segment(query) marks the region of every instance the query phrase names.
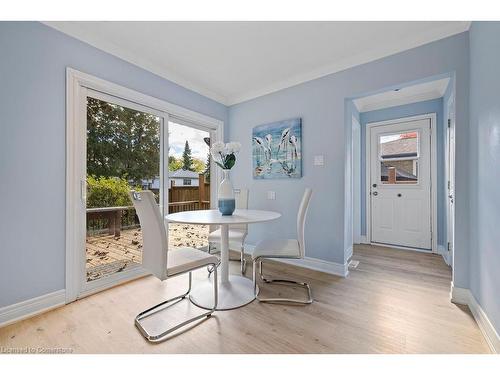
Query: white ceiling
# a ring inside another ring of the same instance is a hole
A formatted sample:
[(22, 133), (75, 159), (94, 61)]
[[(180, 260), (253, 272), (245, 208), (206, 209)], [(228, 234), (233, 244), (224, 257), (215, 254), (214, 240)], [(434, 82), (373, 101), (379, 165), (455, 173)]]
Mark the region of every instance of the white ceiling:
[(356, 99), (353, 101), (359, 112), (366, 112), (386, 108), (429, 100), (436, 99), (442, 97), (444, 94), (450, 81), (450, 78), (441, 79), (422, 83), (387, 91)]
[(470, 22), (342, 22), (338, 21), (326, 22), (121, 22), (66, 22), (45, 22), (50, 26), (190, 89), (227, 105), (237, 103), (402, 51), (465, 31), (470, 27)]

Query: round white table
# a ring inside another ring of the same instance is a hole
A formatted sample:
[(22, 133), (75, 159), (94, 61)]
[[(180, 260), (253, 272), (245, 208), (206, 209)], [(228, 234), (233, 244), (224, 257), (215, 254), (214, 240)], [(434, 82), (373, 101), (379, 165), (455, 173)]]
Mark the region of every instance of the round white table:
[[(218, 305), (217, 310), (227, 310), (237, 308), (245, 305), (251, 302), (255, 299), (252, 281), (242, 276), (236, 275), (229, 275), (229, 225), (234, 224), (247, 224), (263, 222), (274, 220), (280, 218), (281, 214), (276, 212), (259, 210), (238, 209), (230, 216), (224, 216), (217, 210), (209, 210), (187, 211), (166, 215), (166, 219), (171, 222), (204, 225), (220, 225), (221, 233), (221, 261), (219, 273)], [(213, 304), (213, 286), (211, 281), (207, 278), (205, 282), (196, 282), (190, 294), (191, 301), (197, 306), (210, 309)]]

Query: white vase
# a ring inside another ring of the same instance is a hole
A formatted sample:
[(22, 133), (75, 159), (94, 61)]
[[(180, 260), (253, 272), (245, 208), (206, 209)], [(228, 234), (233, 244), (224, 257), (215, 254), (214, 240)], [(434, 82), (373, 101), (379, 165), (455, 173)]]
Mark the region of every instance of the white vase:
[(229, 170), (223, 168), (223, 179), (219, 186), (218, 191), (218, 204), (219, 210), (223, 215), (227, 216), (232, 215), (235, 209), (235, 199), (233, 186), (230, 180), (229, 175)]

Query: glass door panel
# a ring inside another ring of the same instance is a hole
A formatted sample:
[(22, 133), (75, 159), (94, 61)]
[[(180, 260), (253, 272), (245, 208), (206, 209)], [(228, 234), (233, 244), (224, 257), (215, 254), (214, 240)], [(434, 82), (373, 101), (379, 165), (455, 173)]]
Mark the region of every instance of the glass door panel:
[(418, 131), (407, 132), (388, 134), (379, 136), (378, 148), (379, 152), (380, 168), (379, 173), (380, 183), (389, 185), (400, 184), (418, 184), (419, 137)]
[(142, 235), (140, 225), (129, 197), (130, 189), (153, 191), (159, 204), (163, 193), (161, 176), (162, 118), (155, 114), (142, 111), (97, 98), (87, 96), (87, 161), (86, 238), (86, 280), (89, 282), (133, 269), (140, 266), (142, 261)]
[[(169, 125), (169, 150), (168, 154), (169, 168), (168, 198), (169, 204), (168, 213), (186, 211), (210, 209), (210, 160), (209, 156), (210, 132), (197, 125), (179, 120), (170, 120)], [(169, 246), (174, 247), (180, 247), (184, 246), (201, 249), (207, 249), (208, 243), (209, 225), (196, 225), (169, 223)]]

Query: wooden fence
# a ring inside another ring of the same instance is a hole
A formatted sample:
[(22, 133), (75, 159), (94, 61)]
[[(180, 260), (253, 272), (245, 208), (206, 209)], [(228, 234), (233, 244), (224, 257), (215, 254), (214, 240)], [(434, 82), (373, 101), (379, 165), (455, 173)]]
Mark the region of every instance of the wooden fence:
[[(128, 207), (87, 208), (87, 231), (93, 234), (99, 234), (107, 232), (116, 237), (120, 237), (120, 229), (130, 228), (139, 226), (139, 222), (132, 205)], [(168, 197), (169, 201), (168, 213), (172, 213), (184, 211), (210, 209), (210, 183), (205, 181), (204, 175), (199, 174), (199, 186), (177, 186), (173, 185), (169, 187)]]
[(210, 183), (205, 181), (204, 174), (199, 174), (199, 186), (175, 186), (173, 183), (169, 188), (169, 213), (181, 212), (183, 211), (209, 209), (210, 207)]

